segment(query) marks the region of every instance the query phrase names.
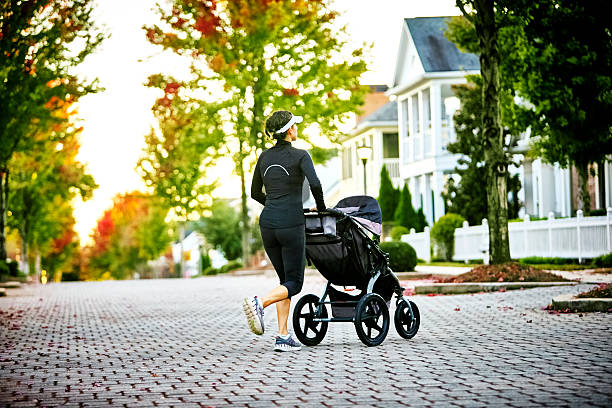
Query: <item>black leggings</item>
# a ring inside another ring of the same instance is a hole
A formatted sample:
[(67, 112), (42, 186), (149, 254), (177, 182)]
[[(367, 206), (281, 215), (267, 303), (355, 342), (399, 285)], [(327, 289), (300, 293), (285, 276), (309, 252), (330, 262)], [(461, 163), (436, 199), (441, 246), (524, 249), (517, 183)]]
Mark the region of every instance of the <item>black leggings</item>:
[(289, 298), (297, 294), (301, 291), (303, 285), (305, 264), (305, 228), (303, 224), (298, 226), (286, 228), (273, 228), (260, 227), (263, 242), (265, 250), (275, 269), (279, 277), (280, 284), (287, 288)]

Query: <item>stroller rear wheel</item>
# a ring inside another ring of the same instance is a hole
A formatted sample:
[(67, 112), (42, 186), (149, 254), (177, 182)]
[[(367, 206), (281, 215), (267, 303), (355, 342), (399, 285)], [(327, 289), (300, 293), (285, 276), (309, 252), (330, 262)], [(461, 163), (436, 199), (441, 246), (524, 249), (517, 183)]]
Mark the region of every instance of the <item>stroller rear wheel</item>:
[(413, 316), (411, 316), (407, 299), (402, 299), (398, 302), (394, 317), (394, 321), (397, 332), (403, 338), (410, 339), (417, 334), (420, 324), (420, 315), (418, 307), (414, 302), (410, 301), (410, 307), (411, 307)]
[(328, 326), (328, 322), (317, 322), (312, 320), (315, 318), (328, 318), (328, 313), (324, 303), (320, 309), (320, 315), (318, 312), (319, 298), (313, 294), (308, 294), (301, 297), (295, 306), (293, 316), (293, 328), (296, 335), (300, 342), (307, 346), (314, 346), (320, 343), (326, 334)]
[(377, 346), (383, 342), (388, 332), (390, 321), (389, 311), (386, 303), (382, 297), (375, 293), (369, 293), (360, 300), (356, 307), (355, 321), (354, 322), (356, 331), (361, 341), (368, 346)]

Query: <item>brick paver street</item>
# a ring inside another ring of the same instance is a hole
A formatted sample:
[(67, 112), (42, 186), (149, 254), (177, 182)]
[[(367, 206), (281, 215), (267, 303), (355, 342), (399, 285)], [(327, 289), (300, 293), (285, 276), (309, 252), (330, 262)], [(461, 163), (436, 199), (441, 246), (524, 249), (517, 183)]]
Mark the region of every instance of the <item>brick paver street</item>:
[[(276, 324), (275, 309), (268, 309), (266, 316), (267, 333), (258, 338), (249, 332), (239, 303), (244, 294), (261, 294), (275, 283), (273, 279), (261, 276), (232, 277), (227, 276), (187, 280), (121, 281), (53, 284), (10, 291), (8, 297), (0, 298), (0, 405), (11, 406), (124, 406), (319, 406), (498, 406), (612, 406), (612, 314), (551, 314), (541, 309), (557, 294), (579, 292), (594, 286), (558, 287), (473, 295), (412, 297), (421, 310), (421, 330), (413, 340), (400, 339), (393, 326), (383, 345), (369, 349), (360, 342), (351, 323), (332, 323), (322, 344), (293, 353), (272, 352)], [(324, 281), (308, 276), (303, 293), (321, 293)]]

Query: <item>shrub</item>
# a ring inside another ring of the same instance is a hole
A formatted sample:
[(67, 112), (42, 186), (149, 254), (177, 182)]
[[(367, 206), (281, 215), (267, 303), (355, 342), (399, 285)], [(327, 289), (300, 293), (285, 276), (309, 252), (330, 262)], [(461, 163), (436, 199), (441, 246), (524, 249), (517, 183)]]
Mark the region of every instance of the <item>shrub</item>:
[(5, 261), (1, 260), (0, 261), (0, 275), (8, 275), (10, 274), (10, 270), (9, 267)]
[(448, 213), (441, 217), (434, 225), (431, 230), (431, 236), (437, 248), (442, 250), (444, 259), (451, 261), (454, 253), (454, 233), (455, 229), (461, 227), (465, 220), (460, 214)]
[(413, 271), (417, 263), (417, 258), (415, 249), (407, 243), (399, 241), (392, 241), (388, 242), (384, 242), (380, 244), (380, 248), (385, 252), (389, 254), (389, 265), (392, 270), (397, 272), (404, 271)]
[(9, 275), (13, 277), (17, 277), (20, 276), (19, 263), (16, 261), (15, 260), (7, 262), (7, 264), (9, 271)]
[(207, 252), (205, 252), (201, 254), (201, 269), (202, 271), (212, 266), (211, 258), (210, 257)]
[(238, 261), (229, 261), (228, 263), (224, 265), (219, 268), (219, 273), (225, 273), (229, 272), (233, 270), (239, 269), (243, 267), (242, 263)]
[(202, 272), (202, 275), (206, 276), (209, 275), (215, 275), (219, 273), (219, 271), (218, 269), (211, 266), (207, 268)]
[(543, 264), (552, 265), (562, 265), (566, 264), (573, 263), (572, 259), (553, 257), (554, 258), (548, 257), (525, 257), (527, 258), (522, 258), (518, 261), (523, 264), (538, 265), (545, 265)]
[(592, 260), (592, 264), (597, 267), (612, 267), (612, 251), (611, 253), (597, 257)]
[(411, 233), (410, 232), (407, 227), (401, 226), (395, 226), (397, 227), (393, 227), (390, 233), (390, 235), (393, 241), (401, 241), (401, 236), (407, 234)]

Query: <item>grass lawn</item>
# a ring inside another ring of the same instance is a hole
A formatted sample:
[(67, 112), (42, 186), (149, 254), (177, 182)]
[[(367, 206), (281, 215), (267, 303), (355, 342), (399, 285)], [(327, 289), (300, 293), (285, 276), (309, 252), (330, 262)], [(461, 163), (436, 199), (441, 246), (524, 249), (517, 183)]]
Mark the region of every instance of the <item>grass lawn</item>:
[(593, 289), (587, 292), (583, 292), (576, 296), (578, 298), (612, 298), (612, 284), (610, 283), (598, 285), (595, 289)]
[(420, 262), (416, 265), (421, 266), (431, 266), (452, 267), (472, 267), (480, 265), (479, 263), (471, 263), (457, 262), (447, 261), (449, 262), (443, 261), (438, 261), (434, 262)]
[(521, 281), (528, 282), (549, 282), (570, 281), (557, 275), (556, 275), (531, 266), (513, 262), (496, 265), (480, 265), (465, 273), (457, 276), (444, 279), (440, 282), (449, 283), (476, 282), (517, 282)]
[(532, 264), (534, 265), (526, 264), (522, 264), (537, 267), (538, 269), (547, 270), (571, 271), (578, 270), (593, 269), (594, 267), (593, 265), (579, 264)]

